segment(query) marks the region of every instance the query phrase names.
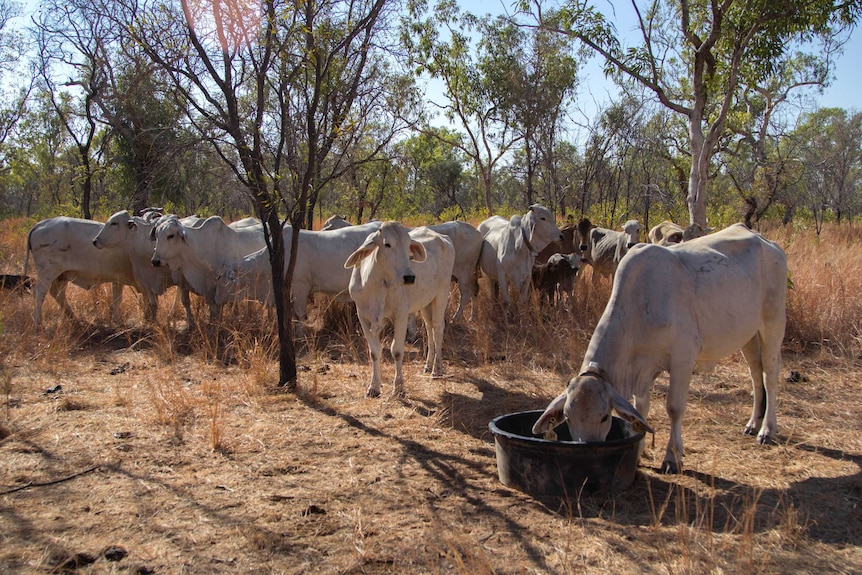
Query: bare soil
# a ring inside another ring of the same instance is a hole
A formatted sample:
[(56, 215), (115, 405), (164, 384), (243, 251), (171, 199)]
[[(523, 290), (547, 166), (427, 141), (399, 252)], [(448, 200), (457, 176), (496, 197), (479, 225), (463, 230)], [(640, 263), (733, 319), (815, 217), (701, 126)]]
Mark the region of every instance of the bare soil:
[(160, 334), (143, 327), (118, 331), (97, 322), (65, 331), (63, 319), (36, 335), (23, 318), (27, 304), (6, 305), (0, 407), (0, 573), (392, 573), (535, 574), (628, 573), (862, 573), (862, 403), (859, 384), (862, 368), (851, 361), (785, 353), (784, 377), (799, 371), (799, 381), (785, 381), (778, 397), (779, 444), (762, 447), (742, 432), (752, 406), (747, 367), (738, 353), (719, 364), (713, 372), (695, 374), (683, 431), (686, 449), (683, 474), (658, 474), (669, 429), (663, 406), (668, 380), (656, 381), (649, 420), (657, 431), (653, 447), (648, 443), (634, 486), (620, 493), (542, 500), (501, 485), (497, 475), (494, 444), (487, 422), (501, 414), (544, 407), (578, 367), (589, 333), (546, 330), (548, 321), (523, 329), (485, 322), (449, 326), (445, 346), (445, 379), (423, 376), (421, 343), (412, 347), (406, 365), (408, 398), (390, 398), (392, 366), (384, 362), (384, 398), (363, 398), (370, 371), (360, 337), (355, 333), (302, 347), (299, 388), (292, 394), (274, 388), (276, 364), (247, 337), (239, 352), (202, 351), (190, 341), (196, 335), (173, 327)]

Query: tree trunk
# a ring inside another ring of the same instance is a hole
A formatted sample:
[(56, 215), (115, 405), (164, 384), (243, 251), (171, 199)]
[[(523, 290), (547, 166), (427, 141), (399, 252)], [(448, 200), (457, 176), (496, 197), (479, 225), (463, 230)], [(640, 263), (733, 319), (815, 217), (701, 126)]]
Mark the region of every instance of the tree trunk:
[(268, 236), (269, 253), (272, 272), (272, 285), (276, 309), (279, 345), (279, 370), (278, 387), (285, 387), (289, 390), (295, 390), (297, 382), (297, 375), (294, 340), (291, 328), (292, 310), (290, 299), (290, 289), (285, 290), (285, 270), (284, 266), (285, 250), (282, 226), (276, 209), (272, 208), (267, 210), (268, 214), (261, 214), (261, 218), (265, 225), (265, 232)]
[(689, 178), (689, 187), (687, 201), (690, 217), (689, 224), (697, 224), (705, 228), (707, 228), (706, 207), (708, 172), (711, 157), (711, 153), (699, 128), (698, 119), (690, 120), (690, 135), (692, 154), (692, 160)]
[(482, 178), (484, 201), (485, 206), (488, 218), (494, 215), (491, 198), (491, 177), (490, 168), (481, 170)]

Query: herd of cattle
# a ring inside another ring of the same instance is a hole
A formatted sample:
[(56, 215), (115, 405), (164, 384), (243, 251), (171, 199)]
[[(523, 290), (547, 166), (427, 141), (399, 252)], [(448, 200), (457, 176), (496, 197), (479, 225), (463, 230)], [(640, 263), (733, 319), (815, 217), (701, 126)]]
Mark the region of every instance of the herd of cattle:
[[(381, 330), (386, 322), (395, 327), (391, 349), (395, 365), (394, 394), (404, 395), (402, 367), (408, 322), (420, 312), (427, 330), (426, 373), (442, 375), (442, 346), (451, 280), (458, 282), (460, 299), (454, 319), (462, 317), (468, 304), (476, 315), (479, 274), (503, 307), (511, 305), (510, 289), (524, 303), (534, 285), (555, 306), (571, 300), (575, 277), (582, 265), (593, 266), (593, 277), (614, 277), (610, 299), (591, 339), (578, 376), (549, 405), (532, 430), (538, 435), (566, 420), (574, 441), (602, 441), (608, 434), (612, 411), (646, 431), (651, 384), (661, 372), (669, 373), (670, 382), (667, 403), (671, 432), (662, 469), (676, 473), (682, 457), (681, 423), (694, 364), (709, 365), (740, 349), (750, 367), (755, 402), (745, 433), (756, 434), (760, 444), (775, 440), (775, 406), (785, 321), (787, 266), (782, 248), (740, 224), (714, 233), (664, 222), (649, 231), (649, 244), (641, 243), (642, 226), (633, 219), (618, 231), (595, 227), (587, 218), (559, 229), (549, 209), (535, 203), (525, 214), (506, 219), (495, 215), (476, 226), (457, 221), (409, 229), (394, 221), (352, 225), (340, 216), (331, 217), (320, 231), (300, 230), (292, 285), (297, 325), (306, 319), (308, 296), (317, 292), (353, 300), (370, 353), (373, 372), (366, 396), (380, 395)], [(155, 321), (159, 294), (176, 285), (191, 326), (190, 291), (207, 302), (213, 322), (226, 302), (251, 299), (273, 305), (271, 269), (261, 223), (252, 217), (228, 224), (218, 216), (203, 219), (150, 212), (137, 217), (121, 210), (104, 223), (61, 217), (39, 221), (28, 234), (25, 278), (31, 253), (36, 270), (34, 321), (41, 326), (43, 301), (49, 292), (66, 315), (73, 316), (64, 294), (69, 281), (86, 289), (105, 282), (113, 283), (113, 320), (119, 323), (122, 286), (131, 285), (144, 296), (146, 318)], [(292, 250), (292, 229), (284, 228), (286, 258)]]

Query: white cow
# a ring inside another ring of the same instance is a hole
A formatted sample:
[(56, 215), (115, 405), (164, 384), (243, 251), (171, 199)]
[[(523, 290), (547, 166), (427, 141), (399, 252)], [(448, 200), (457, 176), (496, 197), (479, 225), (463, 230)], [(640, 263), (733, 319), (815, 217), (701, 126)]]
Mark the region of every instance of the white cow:
[(666, 407), (672, 426), (662, 467), (663, 472), (678, 473), (683, 456), (682, 423), (691, 377), (696, 364), (710, 368), (717, 361), (741, 348), (749, 367), (754, 393), (753, 412), (744, 430), (763, 444), (774, 441), (777, 428), (776, 403), (784, 331), (787, 278), (786, 256), (780, 247), (739, 223), (719, 232), (668, 248), (645, 244), (634, 247), (618, 267), (609, 302), (591, 338), (579, 376), (570, 381), (566, 391), (553, 400), (533, 427), (533, 433), (544, 433), (553, 417), (557, 423), (565, 419), (575, 441), (604, 441), (609, 430), (611, 410), (651, 431), (647, 423), (651, 386), (659, 372), (668, 371), (670, 380)]
[(613, 277), (620, 262), (630, 248), (639, 243), (642, 226), (637, 220), (628, 220), (622, 227), (622, 231), (615, 231), (593, 226), (584, 236), (579, 226), (581, 258), (593, 267), (593, 283), (595, 286), (600, 276), (606, 276)]
[(663, 246), (680, 243), (683, 241), (683, 235), (685, 230), (680, 226), (670, 221), (666, 220), (658, 224), (649, 230), (648, 237), (650, 243)]
[(648, 235), (650, 243), (666, 246), (672, 244), (676, 244), (706, 235), (712, 232), (712, 228), (705, 228), (697, 224), (691, 224), (684, 229), (680, 226), (669, 221), (664, 221), (651, 229)]
[[(349, 299), (347, 292), (351, 274), (343, 265), (348, 256), (362, 244), (369, 234), (380, 228), (381, 222), (376, 221), (365, 224), (324, 231), (299, 230), (299, 245), (292, 281), (292, 292), (294, 300), (294, 316), (302, 322), (307, 318), (307, 300), (311, 294), (317, 292), (336, 295), (341, 294), (343, 300)], [(245, 299), (255, 299), (270, 306), (274, 305), (272, 293), (272, 272), (267, 248), (263, 248), (238, 260), (225, 263), (218, 275), (215, 298), (216, 305), (222, 305), (227, 302)], [(283, 231), (285, 247), (285, 270), (288, 264), (292, 242), (292, 228), (286, 225)]]
[(376, 397), (380, 395), (381, 382), (380, 363), (382, 352), (380, 333), (387, 321), (392, 323), (394, 330), (391, 352), (395, 363), (394, 396), (404, 396), (402, 368), (408, 315), (420, 310), (426, 327), (428, 350), (424, 369), (435, 377), (442, 376), (442, 346), (450, 280), (455, 260), (455, 251), (450, 238), (426, 228), (417, 228), (410, 231), (397, 222), (385, 222), (379, 230), (369, 235), (366, 241), (344, 261), (344, 267), (352, 270), (349, 288), (350, 295), (356, 304), (358, 317), (368, 344), (372, 365), (372, 379), (365, 396)]
[(39, 221), (28, 233), (24, 273), (26, 277), (31, 251), (38, 277), (34, 292), (35, 304), (33, 316), (36, 326), (42, 326), (42, 308), (46, 295), (50, 293), (67, 317), (75, 319), (67, 301), (65, 293), (69, 281), (85, 290), (106, 282), (112, 282), (112, 322), (121, 323), (120, 310), (123, 285), (137, 286), (131, 264), (127, 256), (121, 250), (99, 250), (92, 244), (93, 238), (103, 229), (103, 224), (95, 221), (65, 217), (57, 217)]
[[(169, 286), (178, 286), (186, 314), (188, 325), (192, 325), (194, 321), (190, 305), (189, 290), (180, 272), (166, 267), (154, 267), (151, 262), (154, 246), (150, 236), (153, 228), (158, 219), (132, 216), (124, 209), (112, 215), (92, 241), (93, 245), (99, 249), (120, 251), (129, 259), (135, 280), (144, 295), (146, 316), (151, 320), (156, 320), (158, 296), (163, 294)], [(191, 216), (180, 220), (183, 225), (193, 226), (201, 219), (196, 216)]]
[(517, 290), (521, 304), (526, 302), (529, 293), (533, 263), (538, 253), (551, 242), (563, 240), (563, 236), (550, 211), (541, 205), (533, 204), (524, 216), (516, 215), (509, 220), (499, 216), (492, 216), (479, 224), (478, 230), (484, 236), (480, 258), (480, 268), (489, 280), (489, 286), (498, 285), (502, 304), (507, 306), (512, 302), (509, 293), (510, 286)]
[(347, 220), (345, 216), (337, 215), (332, 215), (325, 221), (320, 231), (328, 231), (348, 227), (353, 225)]
[(215, 301), (217, 272), (228, 262), (235, 261), (264, 247), (265, 243), (261, 223), (253, 218), (247, 218), (229, 226), (218, 216), (209, 217), (194, 227), (184, 226), (174, 214), (161, 218), (152, 230), (151, 236), (156, 241), (151, 261), (156, 268), (163, 265), (180, 272), (191, 291), (203, 297), (210, 307), (210, 322), (217, 320), (220, 314), (220, 306)]
[(456, 220), (427, 226), (431, 230), (446, 236), (451, 240), (455, 251), (455, 260), (452, 277), (458, 283), (460, 295), (459, 304), (452, 319), (457, 320), (463, 316), (464, 310), (468, 302), (472, 302), (471, 313), (471, 319), (475, 319), (478, 305), (478, 270), (480, 254), (482, 250), (483, 240), (482, 234), (474, 227), (468, 223)]

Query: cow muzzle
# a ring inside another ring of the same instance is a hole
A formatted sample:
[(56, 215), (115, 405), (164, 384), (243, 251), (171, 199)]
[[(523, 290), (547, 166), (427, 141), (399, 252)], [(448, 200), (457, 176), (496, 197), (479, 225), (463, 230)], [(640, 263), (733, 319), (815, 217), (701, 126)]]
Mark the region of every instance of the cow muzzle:
[(580, 244), (579, 248), (581, 252), (585, 252), (587, 250), (588, 246), (587, 244)]
[(403, 279), (405, 285), (413, 285), (415, 282), (415, 275), (405, 275), (404, 274)]

